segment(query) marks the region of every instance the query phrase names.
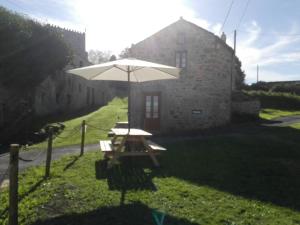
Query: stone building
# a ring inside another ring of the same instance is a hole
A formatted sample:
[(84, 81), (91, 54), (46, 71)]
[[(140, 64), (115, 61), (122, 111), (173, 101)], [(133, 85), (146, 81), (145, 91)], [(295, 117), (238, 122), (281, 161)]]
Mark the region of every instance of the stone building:
[[(39, 85), (36, 89), (36, 93), (34, 99), (34, 110), (35, 114), (41, 116), (61, 112), (75, 111), (84, 108), (100, 105), (104, 105), (107, 101), (105, 93), (108, 93), (107, 84), (101, 82), (89, 81), (74, 75), (62, 71), (58, 71), (54, 76), (50, 76)], [(61, 33), (64, 41), (65, 41), (72, 51), (73, 55), (72, 62), (64, 69), (66, 70), (79, 67), (91, 65), (87, 57), (87, 53), (85, 47), (85, 33), (82, 33), (57, 27), (51, 27), (51, 29), (55, 29)]]
[(233, 58), (236, 62), (238, 59), (233, 57), (233, 49), (226, 44), (226, 38), (223, 34), (221, 39), (212, 33), (192, 23), (180, 18), (178, 21), (166, 27), (155, 34), (132, 46), (130, 50), (130, 55), (135, 58), (178, 67), (182, 69), (179, 79), (175, 80), (167, 80), (155, 81), (133, 84), (131, 95), (132, 102), (131, 106), (132, 114), (132, 126), (143, 128), (150, 131), (162, 133), (179, 132), (220, 126), (229, 123), (231, 119), (231, 90), (235, 88), (235, 78), (241, 67), (231, 67)]
[(108, 85), (104, 82), (99, 82), (89, 81), (74, 75), (64, 72), (69, 69), (90, 65), (85, 47), (85, 33), (82, 33), (54, 26), (47, 25), (49, 28), (60, 32), (64, 40), (71, 50), (73, 54), (72, 62), (62, 71), (58, 71), (45, 79), (40, 85), (35, 88), (33, 96), (24, 96), (15, 90), (11, 90), (5, 87), (0, 85), (0, 137), (2, 128), (7, 129), (7, 126), (26, 120), (27, 117), (41, 117), (53, 114), (75, 112), (79, 110), (106, 104), (108, 100)]

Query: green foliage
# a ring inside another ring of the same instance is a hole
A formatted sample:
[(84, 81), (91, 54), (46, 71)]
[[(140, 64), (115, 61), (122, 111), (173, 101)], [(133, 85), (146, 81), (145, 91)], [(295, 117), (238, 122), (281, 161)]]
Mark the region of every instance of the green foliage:
[(94, 64), (104, 63), (110, 61), (111, 53), (110, 51), (91, 50), (88, 53), (88, 58), (91, 63)]
[(241, 69), (242, 64), (240, 60), (236, 57), (235, 58), (235, 69), (237, 73), (236, 77), (235, 78), (235, 82), (236, 88), (237, 90), (241, 90), (245, 85), (244, 80), (245, 82), (245, 77), (246, 75), (244, 71), (242, 70)]
[(300, 110), (300, 96), (298, 95), (287, 93), (260, 91), (247, 91), (244, 93), (246, 93), (251, 96), (258, 98), (260, 100), (262, 108), (285, 109), (290, 110)]
[(260, 82), (252, 84), (249, 86), (247, 86), (243, 87), (247, 90), (255, 90), (266, 91), (279, 92), (283, 92), (293, 94), (300, 95), (300, 82), (298, 81), (294, 81), (288, 82), (290, 81), (284, 82), (264, 82), (260, 81)]
[(60, 33), (57, 32), (49, 26), (44, 26), (35, 21), (15, 13), (9, 11), (2, 7), (0, 7), (0, 77), (0, 82), (7, 87), (14, 88), (21, 90), (31, 90), (48, 76), (53, 74), (57, 71), (63, 69), (65, 65), (69, 62), (71, 53), (67, 46), (63, 41)]
[(129, 58), (131, 53), (130, 52), (130, 48), (126, 47), (128, 48), (123, 49), (119, 55), (119, 58), (124, 59), (125, 58)]

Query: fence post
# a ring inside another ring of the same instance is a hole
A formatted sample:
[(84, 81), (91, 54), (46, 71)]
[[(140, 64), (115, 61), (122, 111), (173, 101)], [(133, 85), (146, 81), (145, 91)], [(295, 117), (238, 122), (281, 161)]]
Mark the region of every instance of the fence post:
[(20, 148), (18, 144), (11, 144), (10, 147), (10, 152), (9, 173), (9, 225), (17, 225), (18, 223), (18, 168), (19, 148)]
[(53, 129), (52, 126), (49, 130), (48, 137), (48, 143), (47, 154), (46, 163), (45, 174), (45, 178), (48, 178), (50, 174), (51, 159), (52, 155), (52, 149), (53, 133)]
[(84, 153), (85, 136), (86, 124), (85, 120), (82, 121), (81, 132), (81, 150), (80, 155), (82, 156)]

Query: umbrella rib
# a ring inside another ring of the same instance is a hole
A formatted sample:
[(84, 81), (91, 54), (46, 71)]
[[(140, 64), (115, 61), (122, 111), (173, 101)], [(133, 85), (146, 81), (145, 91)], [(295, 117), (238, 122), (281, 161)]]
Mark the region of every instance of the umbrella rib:
[(113, 67), (109, 67), (109, 68), (103, 71), (99, 72), (98, 72), (89, 78), (89, 80), (90, 80), (95, 77), (111, 69)]
[(170, 75), (177, 78), (178, 77), (172, 74), (162, 70), (158, 68), (154, 68), (153, 66), (153, 69), (155, 69), (159, 71)]
[[(122, 69), (123, 68), (116, 66), (118, 65), (114, 65), (112, 66), (122, 71), (127, 73), (129, 71)], [(131, 72), (130, 70), (129, 72)]]

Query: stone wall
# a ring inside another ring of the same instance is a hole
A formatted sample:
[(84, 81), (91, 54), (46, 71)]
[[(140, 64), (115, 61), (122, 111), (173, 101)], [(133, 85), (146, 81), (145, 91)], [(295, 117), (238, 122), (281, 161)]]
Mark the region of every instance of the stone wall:
[[(41, 83), (36, 89), (34, 99), (34, 113), (40, 116), (61, 112), (73, 112), (84, 108), (88, 108), (93, 106), (106, 104), (110, 96), (107, 95), (108, 91), (108, 84), (100, 81), (89, 81), (75, 75), (69, 74), (63, 71), (59, 71), (54, 75), (50, 76)], [(85, 33), (82, 33), (57, 27), (53, 27), (51, 28), (61, 32), (64, 40), (71, 49), (73, 53), (73, 58), (71, 63), (64, 69), (66, 70), (90, 65), (90, 64), (87, 58), (87, 54), (85, 50)]]
[(232, 104), (232, 113), (242, 115), (248, 115), (252, 117), (256, 117), (258, 118), (261, 107), (260, 102), (259, 100), (250, 100), (246, 101), (233, 101)]
[[(227, 46), (221, 39), (209, 32), (187, 21), (181, 19), (150, 37), (131, 47), (131, 56), (140, 59), (168, 65), (175, 66), (175, 50), (187, 51), (187, 68), (181, 72), (180, 79), (174, 80), (152, 81), (133, 85), (131, 98), (133, 103), (131, 105), (132, 115), (131, 119), (133, 126), (143, 128), (144, 120), (144, 112), (143, 93), (148, 92), (161, 92), (161, 118), (160, 122), (161, 126), (160, 132), (182, 131), (207, 128), (223, 125), (229, 122), (231, 116), (230, 66), (232, 54), (232, 49)], [(183, 44), (179, 44), (177, 39), (179, 33), (185, 34), (185, 40)], [(193, 114), (196, 110), (198, 114)], [(234, 78), (232, 82), (234, 87)]]

